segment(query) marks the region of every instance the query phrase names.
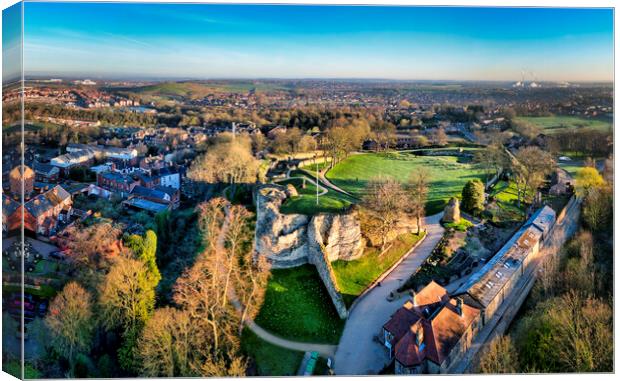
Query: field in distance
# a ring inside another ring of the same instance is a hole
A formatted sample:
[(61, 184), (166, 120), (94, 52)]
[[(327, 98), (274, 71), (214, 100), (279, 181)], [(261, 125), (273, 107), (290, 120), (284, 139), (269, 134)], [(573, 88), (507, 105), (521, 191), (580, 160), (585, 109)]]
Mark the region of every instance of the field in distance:
[(582, 129), (590, 129), (602, 131), (610, 131), (612, 127), (611, 123), (606, 121), (595, 119), (588, 119), (572, 116), (552, 116), (548, 117), (519, 117), (516, 119), (531, 123), (543, 130), (547, 134), (553, 134), (571, 129), (573, 130)]

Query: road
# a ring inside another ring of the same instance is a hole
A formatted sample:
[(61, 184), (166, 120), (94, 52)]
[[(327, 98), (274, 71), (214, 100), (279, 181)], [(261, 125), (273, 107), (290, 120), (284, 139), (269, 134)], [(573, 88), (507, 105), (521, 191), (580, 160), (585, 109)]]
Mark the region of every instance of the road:
[(381, 327), (404, 302), (406, 296), (389, 302), (387, 298), (391, 291), (396, 289), (413, 274), (430, 254), (443, 235), (444, 230), (439, 222), (443, 213), (425, 218), (425, 226), (427, 230), (427, 235), (423, 242), (411, 252), (407, 256), (392, 272), (383, 279), (380, 286), (376, 286), (364, 295), (356, 304), (350, 312), (334, 358), (335, 375), (368, 375), (377, 374), (389, 361), (386, 351), (378, 342), (374, 341), (374, 336), (380, 333)]

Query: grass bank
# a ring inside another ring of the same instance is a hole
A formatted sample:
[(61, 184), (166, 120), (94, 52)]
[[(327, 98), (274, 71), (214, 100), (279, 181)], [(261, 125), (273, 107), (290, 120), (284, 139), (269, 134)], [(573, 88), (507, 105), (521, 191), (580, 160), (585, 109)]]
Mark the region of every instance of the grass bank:
[(346, 261), (340, 260), (332, 262), (332, 265), (340, 291), (347, 305), (350, 306), (357, 297), (373, 282), (392, 266), (415, 245), (418, 241), (424, 237), (425, 233), (423, 231), (420, 235), (408, 233), (398, 236), (387, 251), (381, 254), (380, 248), (367, 248), (362, 257), (356, 260), (350, 261)]
[(288, 269), (278, 269), (272, 270), (272, 274), (268, 284), (264, 302), (259, 314), (255, 320), (258, 325), (272, 333), (287, 339), (298, 341), (329, 344), (337, 344), (344, 327), (344, 322), (340, 319), (314, 265), (304, 265), (299, 267)]

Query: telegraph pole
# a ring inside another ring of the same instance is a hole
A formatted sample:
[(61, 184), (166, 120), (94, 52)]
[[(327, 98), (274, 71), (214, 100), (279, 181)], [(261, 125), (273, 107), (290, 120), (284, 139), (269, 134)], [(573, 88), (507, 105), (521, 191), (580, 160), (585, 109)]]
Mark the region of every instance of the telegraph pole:
[(318, 167), (317, 156), (315, 152), (314, 158), (315, 162), (316, 174), (316, 204), (318, 207), (319, 203), (319, 179), (318, 181), (319, 173)]

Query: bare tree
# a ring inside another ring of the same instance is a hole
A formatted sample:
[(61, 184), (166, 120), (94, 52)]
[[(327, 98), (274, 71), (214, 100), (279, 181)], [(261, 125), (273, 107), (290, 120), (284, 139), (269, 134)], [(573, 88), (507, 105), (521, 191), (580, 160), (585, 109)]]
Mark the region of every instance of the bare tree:
[(416, 217), (417, 227), (417, 234), (419, 235), (421, 231), (422, 218), (425, 214), (425, 207), (429, 190), (429, 178), (430, 174), (427, 170), (422, 168), (423, 169), (416, 170), (411, 173), (409, 177), (408, 189), (410, 194), (410, 201), (409, 208), (411, 213)]
[(479, 371), (482, 373), (498, 374), (499, 373), (516, 373), (519, 369), (517, 352), (509, 336), (498, 336), (491, 341), (486, 347), (479, 361)]
[(361, 202), (364, 208), (370, 212), (371, 216), (377, 223), (369, 226), (370, 229), (374, 230), (381, 236), (382, 244), (382, 252), (386, 248), (389, 233), (393, 230), (400, 220), (404, 217), (408, 202), (408, 198), (406, 193), (399, 182), (391, 178), (386, 180), (379, 178), (370, 181), (367, 187), (366, 194)]
[(548, 153), (535, 146), (531, 146), (520, 149), (516, 154), (513, 162), (512, 169), (517, 190), (518, 201), (518, 205), (521, 206), (522, 202), (529, 200), (530, 195), (533, 195), (542, 184), (546, 175), (552, 172), (556, 164), (552, 156)]

